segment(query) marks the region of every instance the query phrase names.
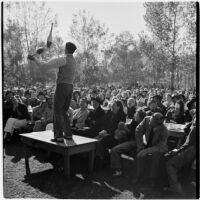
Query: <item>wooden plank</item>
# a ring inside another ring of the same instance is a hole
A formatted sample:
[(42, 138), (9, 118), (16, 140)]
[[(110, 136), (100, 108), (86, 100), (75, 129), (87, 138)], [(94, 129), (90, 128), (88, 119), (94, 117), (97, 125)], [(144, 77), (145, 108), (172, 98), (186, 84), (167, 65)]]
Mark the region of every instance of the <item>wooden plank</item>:
[(63, 154), (65, 152), (66, 148), (64, 148), (58, 144), (59, 145), (46, 143), (45, 142), (37, 140), (35, 140), (31, 138), (21, 138), (22, 142), (28, 145), (33, 147), (38, 148), (44, 149), (48, 151), (52, 151), (54, 152)]
[[(26, 137), (31, 138), (37, 140), (43, 141), (47, 143), (56, 144), (58, 143), (56, 143), (51, 141), (51, 140), (54, 136), (53, 137), (53, 133), (50, 129), (50, 131), (34, 132), (25, 134), (19, 134), (23, 137)], [(73, 143), (71, 143), (70, 146), (77, 145), (85, 144), (87, 143), (91, 143), (96, 141), (98, 140), (90, 138), (74, 135), (73, 136)], [(66, 145), (64, 143), (60, 143), (57, 145), (65, 147)], [(66, 140), (69, 141), (70, 144), (70, 141), (71, 140)]]
[(96, 143), (89, 143), (91, 144), (87, 144), (79, 146), (73, 146), (73, 147), (68, 149), (70, 155), (76, 154), (84, 152), (88, 152), (92, 150), (95, 150), (96, 145), (94, 144)]

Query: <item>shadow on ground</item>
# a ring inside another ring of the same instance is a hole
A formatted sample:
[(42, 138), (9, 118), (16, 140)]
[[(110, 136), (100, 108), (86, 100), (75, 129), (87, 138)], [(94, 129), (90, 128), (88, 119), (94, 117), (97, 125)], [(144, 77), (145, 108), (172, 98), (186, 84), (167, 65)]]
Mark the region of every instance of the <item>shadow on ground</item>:
[[(30, 164), (31, 176), (25, 176), (25, 169), (23, 157), (24, 155), (22, 142), (17, 142), (17, 143), (5, 145), (4, 152), (4, 188), (6, 198), (41, 198), (76, 199), (126, 199), (136, 199), (140, 198), (157, 199), (190, 199), (195, 198), (195, 187), (188, 184), (183, 184), (185, 193), (184, 197), (177, 195), (163, 192), (162, 187), (152, 188), (146, 183), (140, 186), (131, 184), (134, 177), (135, 173), (135, 163), (131, 161), (123, 160), (123, 175), (119, 177), (113, 177), (109, 166), (97, 170), (92, 174), (87, 173), (87, 156), (75, 156), (71, 158), (71, 178), (67, 181), (63, 172), (55, 171), (49, 163), (48, 165), (48, 156), (47, 152), (37, 149), (30, 148)], [(12, 194), (16, 187), (19, 194), (16, 196)], [(17, 171), (12, 169), (17, 166)], [(12, 172), (12, 179), (10, 177)], [(9, 179), (8, 184), (6, 181)]]

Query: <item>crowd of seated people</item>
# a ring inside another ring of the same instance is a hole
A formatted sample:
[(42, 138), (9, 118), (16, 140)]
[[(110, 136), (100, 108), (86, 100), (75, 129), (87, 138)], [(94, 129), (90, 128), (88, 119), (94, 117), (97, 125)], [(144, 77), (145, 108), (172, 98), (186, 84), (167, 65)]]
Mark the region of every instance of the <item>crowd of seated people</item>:
[[(177, 172), (183, 167), (187, 165), (191, 165), (195, 158), (196, 145), (195, 141), (196, 129), (196, 123), (195, 119), (196, 113), (196, 93), (192, 90), (173, 90), (168, 89), (136, 87), (128, 88), (112, 86), (103, 87), (76, 88), (73, 94), (69, 110), (65, 113), (69, 117), (73, 134), (97, 139), (96, 157), (97, 163), (104, 163), (107, 154), (110, 158), (110, 166), (113, 171), (113, 176), (119, 176), (123, 174), (121, 154), (131, 154), (135, 157), (136, 165), (135, 178), (134, 183), (138, 184), (143, 181), (146, 161), (150, 159), (151, 161), (148, 167), (148, 178), (153, 185), (155, 182), (161, 158), (166, 155), (166, 170), (169, 180), (169, 190), (181, 193), (182, 191), (181, 185), (178, 180)], [(8, 89), (4, 91), (3, 119), (4, 133), (4, 140), (9, 143), (16, 129), (19, 130), (27, 127), (31, 128), (28, 132), (35, 131), (53, 130), (53, 105), (54, 87), (48, 89), (44, 87), (39, 89), (30, 86), (29, 90), (21, 89), (16, 90)], [(179, 149), (171, 150), (168, 149), (168, 131), (164, 123), (186, 124), (188, 128), (186, 132), (185, 142)], [(131, 122), (127, 123), (128, 119)]]

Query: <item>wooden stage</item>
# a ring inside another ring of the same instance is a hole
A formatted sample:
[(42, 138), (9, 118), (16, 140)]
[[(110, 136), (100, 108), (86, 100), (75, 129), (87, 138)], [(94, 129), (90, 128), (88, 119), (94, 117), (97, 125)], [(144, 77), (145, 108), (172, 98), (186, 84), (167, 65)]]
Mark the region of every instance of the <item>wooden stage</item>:
[(71, 140), (67, 140), (63, 143), (52, 142), (51, 140), (53, 137), (53, 133), (51, 130), (47, 130), (49, 131), (35, 132), (24, 134), (20, 134), (21, 138), (22, 141), (24, 145), (25, 159), (26, 174), (28, 175), (30, 174), (30, 170), (28, 156), (28, 146), (30, 146), (43, 149), (54, 152), (62, 154), (64, 158), (64, 169), (65, 175), (68, 179), (70, 176), (70, 156), (76, 154), (87, 152), (89, 153), (89, 171), (92, 172), (93, 170), (94, 160), (96, 145), (97, 140), (89, 138), (73, 135), (73, 139)]

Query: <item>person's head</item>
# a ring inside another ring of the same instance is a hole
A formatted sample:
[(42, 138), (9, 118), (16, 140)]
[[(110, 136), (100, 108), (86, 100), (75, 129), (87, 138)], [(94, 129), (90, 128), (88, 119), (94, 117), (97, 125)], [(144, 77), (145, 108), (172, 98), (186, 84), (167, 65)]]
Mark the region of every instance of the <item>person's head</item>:
[(115, 99), (112, 103), (111, 108), (112, 112), (115, 114), (119, 112), (123, 112), (123, 106), (120, 100)]
[(150, 118), (150, 126), (154, 128), (163, 124), (164, 120), (164, 116), (160, 113), (156, 112), (158, 113), (154, 113)]
[(5, 96), (5, 100), (9, 100), (13, 98), (15, 94), (13, 94), (15, 93), (9, 90), (7, 92), (6, 90)]
[(28, 90), (27, 89), (24, 93), (24, 97), (28, 99), (31, 98), (31, 92)]
[(51, 96), (50, 95), (47, 99), (47, 103), (49, 108), (52, 108), (53, 106), (53, 97)]
[(136, 100), (133, 98), (129, 98), (127, 101), (127, 107), (130, 108), (134, 106), (136, 106)]
[(162, 100), (162, 96), (159, 95), (155, 95), (153, 98), (153, 99), (157, 104), (158, 106), (160, 104)]
[(19, 99), (17, 95), (16, 95), (11, 98), (11, 99), (13, 106), (17, 106), (19, 102)]
[(73, 94), (73, 98), (76, 102), (81, 96), (81, 93), (78, 91), (74, 91)]
[(171, 94), (167, 93), (166, 96), (166, 101), (171, 102), (172, 101), (172, 97)]
[(85, 98), (81, 98), (79, 104), (80, 108), (87, 108), (87, 99)]
[(37, 96), (37, 98), (40, 99), (38, 100), (43, 102), (46, 101), (45, 94), (44, 93), (40, 91)]
[(157, 104), (155, 100), (152, 100), (147, 103), (148, 104), (148, 108), (152, 111), (153, 111), (157, 108)]
[(67, 42), (65, 46), (65, 54), (73, 54), (77, 48), (76, 45), (70, 42)]
[(134, 118), (136, 122), (140, 123), (144, 118), (146, 115), (145, 111), (143, 109), (139, 108), (139, 110), (138, 108), (135, 114), (134, 113)]
[(175, 114), (178, 115), (184, 115), (184, 102), (182, 100), (178, 100), (175, 104)]
[(77, 108), (77, 104), (76, 104), (75, 100), (71, 99), (70, 106), (71, 108), (76, 109)]
[(190, 100), (187, 104), (188, 111), (189, 110), (197, 108), (196, 107), (196, 98), (194, 98)]
[(101, 101), (99, 97), (95, 97), (97, 98), (91, 98), (92, 103), (92, 107), (93, 106), (95, 110), (100, 106), (101, 102)]

